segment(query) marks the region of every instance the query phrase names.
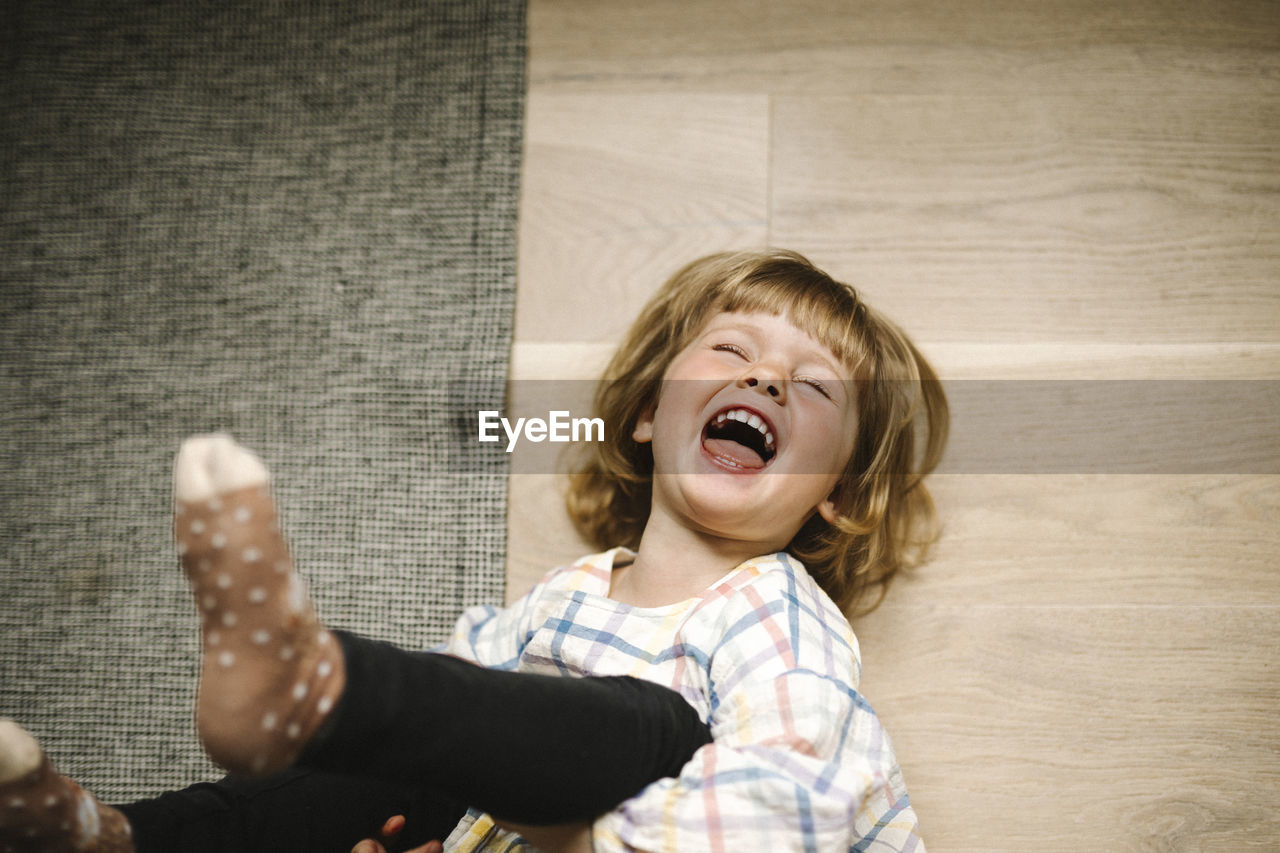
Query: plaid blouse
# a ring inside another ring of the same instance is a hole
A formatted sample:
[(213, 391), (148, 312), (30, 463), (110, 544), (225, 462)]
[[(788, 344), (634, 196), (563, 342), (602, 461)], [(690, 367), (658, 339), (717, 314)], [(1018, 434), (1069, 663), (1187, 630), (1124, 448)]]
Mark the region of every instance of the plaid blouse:
[[(784, 553), (749, 559), (698, 596), (663, 608), (637, 608), (608, 599), (612, 568), (633, 558), (625, 549), (614, 549), (553, 571), (511, 608), (475, 607), (463, 614), (445, 651), (492, 668), (568, 676), (631, 675), (677, 690), (708, 723), (715, 742), (698, 750), (677, 778), (660, 779), (594, 822), (595, 851), (925, 851), (892, 747), (874, 711), (856, 689), (860, 672), (858, 645), (847, 620), (795, 559)], [(520, 837), (498, 829), (488, 817), (472, 810), (446, 840), (446, 851), (502, 851), (528, 849)]]

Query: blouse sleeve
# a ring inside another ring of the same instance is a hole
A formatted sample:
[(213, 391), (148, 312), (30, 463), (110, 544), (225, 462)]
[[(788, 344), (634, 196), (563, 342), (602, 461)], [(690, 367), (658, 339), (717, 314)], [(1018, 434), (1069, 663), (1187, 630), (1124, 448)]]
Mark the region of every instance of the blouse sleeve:
[(562, 568), (549, 573), (520, 599), (508, 607), (502, 608), (491, 605), (480, 605), (467, 608), (456, 622), (450, 639), (437, 650), (493, 669), (514, 671), (530, 635), (537, 606), (552, 579)]
[(592, 831), (596, 851), (634, 850), (661, 851), (769, 850), (773, 851), (924, 850), (890, 742), (871, 707), (857, 690), (857, 642), (843, 617), (803, 574), (776, 572), (743, 589), (726, 611), (721, 638), (710, 658), (712, 744), (697, 751), (678, 777), (660, 780), (596, 821)]

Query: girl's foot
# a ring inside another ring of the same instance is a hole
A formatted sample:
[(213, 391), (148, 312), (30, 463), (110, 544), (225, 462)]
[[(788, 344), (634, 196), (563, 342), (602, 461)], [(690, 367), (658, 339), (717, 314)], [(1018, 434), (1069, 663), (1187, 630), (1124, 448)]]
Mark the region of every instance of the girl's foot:
[(295, 574), (286, 543), (278, 527), (266, 470), (259, 459), (225, 435), (194, 436), (183, 444), (175, 464), (175, 531), (183, 568), (191, 584), (202, 620), (203, 660), (197, 707), (197, 729), (208, 756), (235, 774), (263, 776), (291, 766), (337, 702), (345, 684), (344, 660), (337, 640), (318, 621), (302, 579)]
[(100, 803), (75, 783), (56, 772), (33, 737), (11, 720), (0, 719), (0, 853), (133, 853), (130, 826), (121, 813)]

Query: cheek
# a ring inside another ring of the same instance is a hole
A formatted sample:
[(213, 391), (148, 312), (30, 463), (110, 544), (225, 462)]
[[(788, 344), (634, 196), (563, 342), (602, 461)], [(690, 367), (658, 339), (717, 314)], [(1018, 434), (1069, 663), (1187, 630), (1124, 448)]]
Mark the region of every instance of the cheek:
[(659, 404), (648, 424), (647, 435), (656, 462), (667, 462), (662, 467), (670, 468), (674, 461), (672, 457), (678, 443), (677, 439), (682, 430), (675, 414), (677, 410), (676, 400), (664, 395), (663, 402)]
[(824, 456), (841, 456), (851, 452), (854, 442), (854, 431), (856, 427), (856, 420), (846, 411), (834, 412), (829, 403), (825, 406), (816, 403), (809, 406), (801, 418), (797, 418), (797, 425), (804, 430), (804, 434), (813, 438), (820, 453)]
[(676, 378), (664, 381), (662, 392), (654, 414), (655, 429), (691, 423), (699, 418), (705, 405), (718, 386), (716, 382), (704, 379), (682, 379)]
[(854, 444), (852, 435), (840, 425), (836, 424), (824, 431), (819, 439), (820, 445), (814, 448), (816, 452), (813, 457), (819, 467), (815, 467), (811, 473), (819, 474), (824, 477), (837, 479), (842, 476), (851, 457)]

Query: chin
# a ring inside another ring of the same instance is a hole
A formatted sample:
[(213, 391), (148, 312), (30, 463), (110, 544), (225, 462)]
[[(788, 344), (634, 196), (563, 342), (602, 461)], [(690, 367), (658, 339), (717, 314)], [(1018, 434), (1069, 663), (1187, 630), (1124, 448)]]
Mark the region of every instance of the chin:
[(733, 539), (756, 541), (770, 536), (761, 529), (760, 519), (769, 517), (768, 502), (759, 500), (747, 500), (741, 489), (724, 488), (720, 489), (701, 489), (693, 493), (687, 492), (683, 495), (689, 517), (695, 527), (707, 532)]

